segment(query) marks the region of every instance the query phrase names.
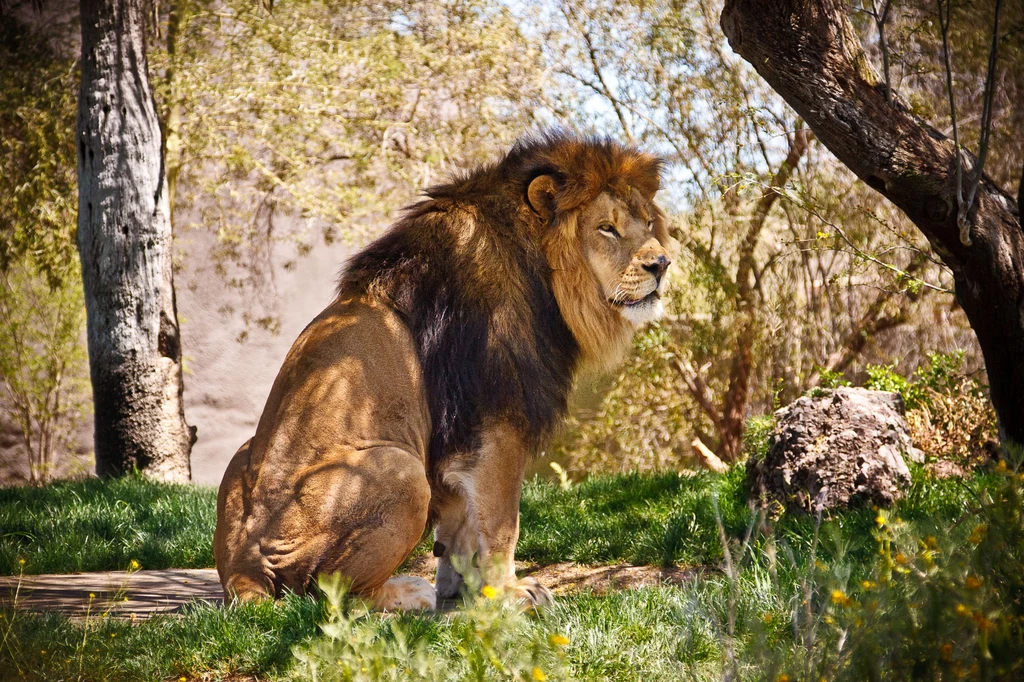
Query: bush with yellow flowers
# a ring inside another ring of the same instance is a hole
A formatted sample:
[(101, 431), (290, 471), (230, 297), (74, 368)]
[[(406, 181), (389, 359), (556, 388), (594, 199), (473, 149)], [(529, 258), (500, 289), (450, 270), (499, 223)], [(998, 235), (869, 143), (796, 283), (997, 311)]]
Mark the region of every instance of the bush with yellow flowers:
[(864, 574), (857, 577), (851, 567), (814, 561), (792, 590), (788, 632), (766, 630), (744, 650), (751, 669), (760, 671), (754, 678), (804, 680), (1024, 680), (1024, 475), (1019, 467), (1002, 461), (995, 467), (996, 483), (978, 493), (969, 512), (951, 526), (929, 533), (881, 510), (876, 514), (874, 536), (877, 553)]
[(348, 596), (340, 579), (320, 579), (326, 605), (326, 619), (321, 625), (322, 636), (294, 649), (297, 662), (294, 677), (325, 682), (444, 680), (497, 680), (541, 682), (568, 678), (564, 650), (570, 640), (550, 624), (543, 614), (525, 610), (507, 599), (505, 594), (487, 585), (467, 591), (467, 602), (457, 609), (428, 618), (416, 615), (374, 613), (358, 600)]

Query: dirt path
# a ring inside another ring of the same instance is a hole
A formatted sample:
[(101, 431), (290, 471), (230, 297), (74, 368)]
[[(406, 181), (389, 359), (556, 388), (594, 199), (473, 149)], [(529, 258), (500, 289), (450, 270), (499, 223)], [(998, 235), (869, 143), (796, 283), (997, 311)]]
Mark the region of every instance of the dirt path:
[(130, 572), (108, 572), (0, 577), (0, 605), (6, 607), (12, 604), (22, 609), (40, 612), (55, 611), (78, 617), (107, 615), (134, 619), (145, 618), (155, 614), (179, 611), (186, 604), (195, 600), (222, 602), (222, 594), (216, 569), (168, 569)]
[[(55, 611), (79, 618), (104, 615), (139, 620), (158, 614), (179, 612), (184, 605), (196, 600), (218, 604), (224, 601), (217, 573), (214, 569), (170, 569), (115, 572), (0, 577), (0, 607), (11, 606), (37, 612)], [(601, 593), (611, 590), (625, 590), (660, 584), (679, 584), (693, 577), (696, 570), (670, 567), (619, 565), (582, 566), (571, 563), (559, 563), (542, 566), (518, 562), (517, 567), (520, 576), (533, 576), (557, 595), (588, 590)], [(417, 557), (403, 572), (432, 579), (436, 560), (431, 555)]]

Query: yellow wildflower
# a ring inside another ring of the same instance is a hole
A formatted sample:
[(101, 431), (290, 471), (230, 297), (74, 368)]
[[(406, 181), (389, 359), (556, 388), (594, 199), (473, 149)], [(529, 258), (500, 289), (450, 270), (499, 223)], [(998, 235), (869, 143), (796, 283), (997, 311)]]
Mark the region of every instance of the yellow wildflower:
[(1007, 470), (1007, 466), (1005, 460), (1000, 460), (995, 467), (995, 471), (999, 473), (1005, 473)]
[(570, 643), (570, 639), (564, 635), (555, 633), (557, 634), (552, 634), (549, 638), (550, 642), (558, 646), (565, 646)]
[(986, 618), (980, 611), (975, 611), (972, 616), (975, 622), (979, 629), (983, 631), (987, 631), (991, 629), (992, 625), (991, 621)]
[(132, 559), (129, 564), (128, 571), (138, 571), (141, 567), (140, 563), (136, 559)]
[(936, 549), (938, 544), (935, 536), (928, 536), (925, 541), (926, 546), (930, 549)]
[(973, 530), (969, 538), (969, 540), (971, 543), (976, 545), (981, 543), (987, 531), (987, 526), (984, 524), (980, 524)]
[(983, 585), (983, 581), (977, 577), (972, 575), (970, 575), (966, 578), (965, 585), (968, 589), (977, 589)]
[(490, 585), (486, 585), (482, 587), (481, 594), (488, 599), (494, 599), (499, 595), (496, 589)]
[(95, 594), (93, 593), (89, 593), (89, 598), (90, 600), (95, 599)]
[(963, 604), (957, 604), (955, 608), (956, 613), (961, 616), (970, 614), (970, 609)]
[(18, 562), (20, 566), (24, 566), (26, 562), (27, 561), (23, 558), (19, 558), (18, 561)]
[(854, 601), (846, 595), (844, 591), (836, 589), (831, 592), (831, 599), (833, 603), (845, 607), (850, 606)]
[(877, 586), (875, 582), (870, 580), (864, 580), (861, 584), (863, 589), (868, 590), (872, 589)]
[(881, 528), (885, 527), (887, 521), (884, 515), (880, 513), (876, 516), (875, 521), (878, 527)]
[(894, 557), (895, 563), (902, 565), (907, 565), (908, 561), (907, 557), (902, 552), (898, 552)]
[(784, 674), (781, 674), (777, 677), (776, 682), (790, 682), (790, 677), (786, 674), (782, 673)]
[(546, 675), (541, 668), (535, 666), (532, 670), (531, 677), (533, 681), (539, 682), (543, 682), (548, 679)]

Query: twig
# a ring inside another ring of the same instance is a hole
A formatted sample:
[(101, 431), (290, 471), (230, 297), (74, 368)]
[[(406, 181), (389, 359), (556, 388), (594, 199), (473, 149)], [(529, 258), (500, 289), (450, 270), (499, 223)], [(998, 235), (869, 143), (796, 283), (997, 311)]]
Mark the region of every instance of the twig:
[(918, 283), (922, 286), (943, 293), (954, 293), (953, 291), (939, 286), (934, 285), (872, 255), (861, 250), (838, 225), (822, 216), (811, 204), (803, 202), (796, 202), (806, 211), (836, 232), (849, 247), (855, 255), (863, 259), (895, 273), (899, 276)]
[(962, 235), (968, 230), (967, 215), (973, 204), (982, 175), (988, 149), (991, 129), (992, 107), (992, 101), (995, 88), (995, 74), (997, 59), (999, 22), (1001, 7), (1001, 0), (996, 0), (994, 24), (983, 98), (983, 105), (979, 143), (979, 153), (976, 166), (967, 195), (966, 203), (961, 207), (958, 216), (958, 222)]
[(574, 11), (568, 6), (563, 4), (560, 9), (572, 29), (572, 22), (577, 24), (577, 29), (586, 44), (588, 58), (594, 75), (600, 85), (600, 89), (590, 86), (604, 96), (612, 107), (614, 112), (627, 139), (632, 145), (637, 143), (623, 111), (623, 104), (608, 85), (604, 77), (597, 55), (597, 49), (593, 42), (591, 32), (586, 22), (578, 17)]
[(875, 21), (879, 36), (879, 44), (882, 55), (883, 63), (883, 71), (886, 87), (886, 102), (892, 105), (893, 97), (892, 87), (890, 78), (889, 59), (889, 54), (885, 32), (885, 28), (891, 5), (891, 0), (886, 0), (880, 11), (875, 8), (874, 0), (872, 0), (872, 15)]
[[(948, 38), (948, 34), (952, 0), (947, 0), (945, 16), (943, 12), (943, 0), (936, 0), (943, 47), (943, 58), (946, 77), (946, 82), (956, 159), (957, 205), (959, 210), (963, 205), (963, 197), (962, 162), (954, 98)], [(963, 245), (967, 246), (971, 244), (969, 226), (959, 223), (960, 240)]]

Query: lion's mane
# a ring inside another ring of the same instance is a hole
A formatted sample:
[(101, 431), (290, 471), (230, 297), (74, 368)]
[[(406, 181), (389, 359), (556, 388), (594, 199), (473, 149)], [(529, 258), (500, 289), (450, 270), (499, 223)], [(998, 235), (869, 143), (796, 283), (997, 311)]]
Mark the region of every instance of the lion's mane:
[[(634, 201), (637, 193), (649, 202), (659, 187), (660, 163), (657, 158), (608, 140), (549, 134), (519, 141), (504, 159), (432, 188), (388, 232), (349, 262), (338, 287), (341, 298), (368, 295), (394, 308), (412, 331), (423, 372), (433, 426), (428, 458), (431, 472), (448, 456), (478, 449), (480, 427), (491, 420), (508, 420), (531, 442), (539, 445), (564, 414), (574, 372), (582, 359), (600, 362), (603, 356), (618, 355), (633, 331), (604, 300), (597, 282), (587, 267), (575, 234), (578, 210), (605, 190)], [(554, 220), (545, 225), (527, 203), (527, 187), (535, 177), (552, 174), (558, 185)]]

